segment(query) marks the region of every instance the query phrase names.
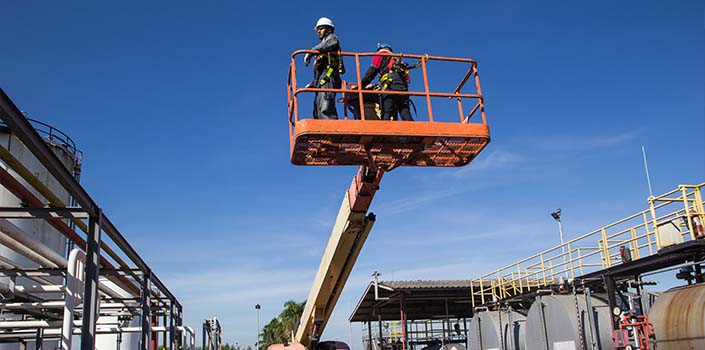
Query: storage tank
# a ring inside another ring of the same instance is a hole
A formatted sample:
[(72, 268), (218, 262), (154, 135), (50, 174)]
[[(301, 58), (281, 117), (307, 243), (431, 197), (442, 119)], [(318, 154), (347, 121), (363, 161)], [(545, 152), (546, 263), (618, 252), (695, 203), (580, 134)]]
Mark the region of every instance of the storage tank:
[[(70, 196), (63, 188), (48, 172), (24, 145), (4, 126), (0, 125), (0, 144), (41, 182), (62, 201), (68, 205), (70, 201)], [(9, 220), (34, 239), (61, 255), (66, 257), (66, 238), (44, 220), (32, 219), (13, 219)], [(63, 142), (57, 142), (47, 139), (47, 143), (62, 162), (69, 170), (73, 170), (77, 162), (75, 147), (67, 145)], [(12, 261), (26, 267), (37, 267), (37, 264), (4, 246), (0, 246), (0, 255)], [(0, 205), (8, 207), (22, 207), (22, 202), (3, 186), (0, 190)], [(11, 168), (7, 166), (4, 162), (0, 161), (0, 166), (6, 170), (26, 188), (40, 199), (44, 198), (35, 190)]]
[(653, 324), (656, 338), (656, 342), (658, 350), (686, 350), (705, 349), (705, 284), (696, 284), (689, 286), (677, 287), (663, 293), (655, 302), (648, 313), (649, 321)]
[[(0, 144), (5, 149), (63, 202), (68, 205), (70, 201), (70, 197), (67, 191), (56, 181), (18, 138), (11, 134), (8, 128), (0, 123)], [(62, 256), (66, 256), (67, 243), (65, 237), (44, 220), (38, 219), (11, 219), (10, 221), (34, 240), (42, 244)], [(47, 143), (67, 169), (73, 171), (79, 160), (78, 151), (70, 138), (59, 131), (43, 123), (32, 122), (37, 131), (44, 136)], [(0, 244), (0, 255), (6, 262), (26, 268), (32, 268), (39, 267), (39, 265), (10, 248)], [(9, 207), (21, 207), (23, 203), (4, 186), (0, 186), (0, 206)], [(6, 170), (27, 189), (40, 199), (44, 198), (35, 190), (11, 168), (4, 161), (0, 161), (0, 167)], [(19, 344), (1, 344), (0, 350), (18, 349)], [(16, 283), (20, 285), (37, 284), (25, 278), (17, 278)], [(47, 341), (44, 345), (44, 349), (52, 349), (57, 346), (57, 341)], [(5, 319), (13, 319), (21, 316), (6, 313), (1, 316)], [(62, 284), (62, 277), (48, 278), (58, 284)], [(58, 297), (60, 295), (40, 294), (44, 298)], [(0, 283), (5, 284), (9, 283), (9, 278), (0, 278)], [(34, 342), (27, 343), (27, 349), (34, 349)]]
[[(572, 295), (544, 295), (538, 297), (531, 306), (527, 315), (525, 336), (527, 349), (535, 350), (546, 349), (552, 350), (557, 349), (566, 350), (591, 349), (593, 340), (593, 329), (597, 330), (594, 336), (595, 343), (600, 344), (602, 349), (613, 349), (611, 325), (611, 315), (607, 303), (603, 299), (592, 296), (590, 299), (593, 309), (594, 328), (591, 328), (591, 323), (587, 311), (586, 298), (583, 294), (577, 296), (577, 311), (576, 307), (576, 297)], [(582, 348), (580, 344), (580, 333), (585, 342)], [(580, 314), (580, 323), (578, 321), (578, 314)], [(583, 325), (582, 331), (580, 324)]]
[(525, 328), (526, 316), (513, 310), (503, 310), (501, 311), (480, 311), (476, 313), (470, 321), (468, 332), (468, 350), (475, 350), (504, 349), (511, 350), (526, 350), (525, 342), (524, 329)]

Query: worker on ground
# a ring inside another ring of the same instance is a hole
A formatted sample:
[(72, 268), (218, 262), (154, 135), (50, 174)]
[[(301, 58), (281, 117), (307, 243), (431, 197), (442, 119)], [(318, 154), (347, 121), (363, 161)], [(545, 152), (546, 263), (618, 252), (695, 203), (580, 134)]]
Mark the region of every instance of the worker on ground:
[[(409, 73), (409, 69), (399, 58), (395, 57), (378, 55), (373, 57), (372, 63), (361, 81), (362, 87), (367, 87), (377, 74), (379, 74), (380, 91), (408, 91), (408, 86), (410, 82)], [(398, 113), (402, 120), (407, 121), (413, 121), (410, 111), (410, 103), (408, 95), (387, 94), (382, 94), (383, 120), (390, 120)], [(387, 44), (378, 44), (377, 48), (377, 52), (389, 54), (393, 52), (391, 46)]]
[[(314, 80), (305, 87), (338, 89), (341, 88), (341, 81), (340, 74), (344, 74), (344, 68), (340, 54), (340, 43), (338, 37), (334, 34), (335, 28), (332, 20), (326, 17), (321, 17), (316, 23), (315, 28), (318, 38), (322, 41), (310, 50), (318, 51), (313, 67), (314, 71)], [(314, 103), (313, 117), (316, 119), (339, 119), (335, 105), (336, 92), (317, 92), (315, 96)], [(305, 65), (308, 66), (314, 54), (307, 53), (304, 58)]]

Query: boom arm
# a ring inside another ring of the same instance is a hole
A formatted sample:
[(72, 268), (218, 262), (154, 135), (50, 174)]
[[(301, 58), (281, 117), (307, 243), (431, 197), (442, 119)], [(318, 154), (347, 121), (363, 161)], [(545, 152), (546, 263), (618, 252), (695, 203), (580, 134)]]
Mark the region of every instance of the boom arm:
[(294, 341), (307, 345), (310, 350), (314, 349), (328, 321), (364, 243), (375, 221), (374, 213), (366, 214), (371, 202), (378, 188), (383, 174), (381, 170), (375, 171), (365, 166), (361, 166), (343, 200), (334, 226), (313, 284), (308, 297)]

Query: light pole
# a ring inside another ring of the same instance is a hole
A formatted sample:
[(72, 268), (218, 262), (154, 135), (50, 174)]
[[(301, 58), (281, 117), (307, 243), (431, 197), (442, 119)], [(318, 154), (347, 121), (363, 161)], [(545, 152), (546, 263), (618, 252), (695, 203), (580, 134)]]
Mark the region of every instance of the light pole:
[(261, 307), (260, 304), (256, 304), (255, 307), (255, 308), (257, 312), (257, 338), (255, 345), (255, 350), (258, 350), (259, 343), (260, 337), (259, 338), (260, 326), (260, 311)]
[(561, 220), (561, 209), (559, 208), (550, 214), (553, 218), (555, 220), (558, 222), (560, 238), (561, 247), (563, 259), (563, 267), (565, 270), (565, 277), (568, 278), (568, 274), (566, 261), (565, 248), (564, 243), (563, 232)]

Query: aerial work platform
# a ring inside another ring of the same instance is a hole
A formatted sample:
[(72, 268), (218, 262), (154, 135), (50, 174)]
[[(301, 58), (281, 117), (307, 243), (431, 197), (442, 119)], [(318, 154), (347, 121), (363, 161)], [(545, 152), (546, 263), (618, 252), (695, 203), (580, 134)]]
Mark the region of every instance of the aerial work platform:
[[(486, 118), (476, 62), (472, 59), (419, 55), (371, 53), (340, 53), (344, 57), (354, 57), (357, 83), (351, 86), (344, 80), (341, 89), (298, 87), (296, 76), (296, 57), (301, 54), (312, 53), (316, 51), (299, 50), (292, 55), (288, 79), (288, 97), (291, 162), (296, 165), (363, 165), (388, 171), (400, 166), (420, 166), (453, 167), (468, 165), (490, 141), (489, 129)], [(411, 83), (409, 91), (384, 91), (359, 89), (361, 79), (360, 58), (377, 55), (393, 56), (402, 59), (419, 60), (423, 82)], [(379, 120), (365, 95), (383, 96), (391, 94), (421, 97), (412, 101), (419, 106), (415, 121)], [(337, 105), (339, 120), (300, 119), (299, 106), (299, 93), (336, 92), (341, 99)], [(467, 70), (454, 90), (444, 92), (430, 91), (427, 67), (434, 61), (465, 65)], [(361, 111), (361, 120), (350, 118), (347, 113), (351, 106)], [(439, 108), (435, 120), (431, 98), (442, 98), (444, 105), (436, 101)], [(469, 80), (474, 87), (473, 93), (460, 92)], [(470, 112), (464, 113), (464, 104), (470, 104)], [(481, 116), (478, 121), (471, 118), (476, 115)], [(424, 101), (427, 108), (422, 108), (420, 101)]]

